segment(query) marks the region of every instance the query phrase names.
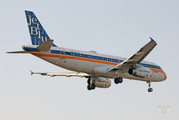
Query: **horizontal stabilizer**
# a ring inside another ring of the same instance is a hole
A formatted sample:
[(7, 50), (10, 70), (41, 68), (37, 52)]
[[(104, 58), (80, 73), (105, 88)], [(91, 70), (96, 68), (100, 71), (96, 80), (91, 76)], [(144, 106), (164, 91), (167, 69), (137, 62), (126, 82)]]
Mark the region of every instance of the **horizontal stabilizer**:
[(25, 51), (14, 51), (12, 52), (7, 52), (5, 53), (14, 54), (27, 54), (29, 52)]
[(50, 49), (53, 43), (53, 40), (48, 39), (48, 40), (44, 42), (35, 49), (37, 49), (42, 52), (45, 53), (49, 53), (50, 51)]

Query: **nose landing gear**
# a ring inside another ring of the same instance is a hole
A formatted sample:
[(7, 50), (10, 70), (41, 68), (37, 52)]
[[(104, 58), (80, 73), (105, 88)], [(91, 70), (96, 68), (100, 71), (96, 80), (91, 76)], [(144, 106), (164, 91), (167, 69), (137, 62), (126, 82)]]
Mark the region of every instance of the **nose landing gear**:
[(148, 87), (148, 92), (152, 92), (153, 90), (151, 87), (151, 83), (150, 85), (151, 81), (147, 81), (148, 85), (149, 89)]

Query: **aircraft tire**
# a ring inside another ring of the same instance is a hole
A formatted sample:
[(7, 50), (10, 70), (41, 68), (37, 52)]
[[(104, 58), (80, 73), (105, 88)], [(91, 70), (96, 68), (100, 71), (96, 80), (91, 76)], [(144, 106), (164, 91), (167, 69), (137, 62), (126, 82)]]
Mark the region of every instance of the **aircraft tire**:
[(91, 87), (91, 89), (95, 89), (96, 85), (95, 87), (95, 84), (92, 84)]
[(118, 84), (119, 83), (118, 78), (115, 78), (114, 80), (115, 84)]
[(87, 85), (87, 89), (90, 90), (91, 90), (90, 85)]
[(148, 92), (152, 92), (154, 90), (152, 88), (148, 88)]
[(115, 84), (122, 83), (123, 81), (124, 80), (120, 77), (114, 79)]
[(87, 81), (88, 85), (90, 85), (90, 77)]
[(119, 77), (118, 80), (119, 78), (119, 83), (122, 83), (123, 82), (123, 78)]

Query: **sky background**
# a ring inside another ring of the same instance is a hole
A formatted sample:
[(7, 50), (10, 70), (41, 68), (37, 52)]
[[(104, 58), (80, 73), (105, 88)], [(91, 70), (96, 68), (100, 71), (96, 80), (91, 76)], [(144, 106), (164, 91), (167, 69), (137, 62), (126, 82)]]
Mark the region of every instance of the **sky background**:
[[(101, 119), (106, 120), (159, 120), (179, 120), (179, 91), (178, 64), (179, 58), (178, 54), (179, 50), (179, 1), (177, 0), (87, 0), (0, 0), (0, 39), (1, 37), (0, 52), (1, 56), (0, 63), (0, 120), (90, 120), (97, 120)], [(60, 47), (70, 48), (88, 51), (93, 49), (99, 53), (114, 55), (117, 56), (128, 57), (136, 52), (151, 39), (148, 37), (152, 37), (158, 44), (145, 60), (151, 61), (161, 66), (168, 76), (167, 80), (163, 82), (152, 83), (153, 93), (147, 93), (148, 85), (144, 82), (124, 79), (122, 84), (115, 85), (112, 79), (112, 86), (107, 89), (103, 89), (97, 88), (93, 91), (87, 91), (87, 78), (81, 78), (52, 77), (36, 75), (31, 76), (29, 70), (40, 72), (66, 72), (67, 70), (58, 67), (44, 61), (29, 54), (24, 55), (20, 54), (7, 54), (8, 51), (21, 50), (23, 45), (30, 45), (31, 43), (24, 10), (29, 10), (34, 12), (39, 20), (54, 43)], [(166, 113), (162, 113), (158, 106), (169, 106)]]

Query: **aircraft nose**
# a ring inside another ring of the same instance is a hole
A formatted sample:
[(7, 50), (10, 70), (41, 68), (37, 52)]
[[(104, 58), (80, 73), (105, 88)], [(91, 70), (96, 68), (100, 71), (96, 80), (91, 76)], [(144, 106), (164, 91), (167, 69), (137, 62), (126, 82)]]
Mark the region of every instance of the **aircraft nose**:
[(164, 80), (168, 79), (167, 78), (167, 76), (165, 72), (163, 71)]

